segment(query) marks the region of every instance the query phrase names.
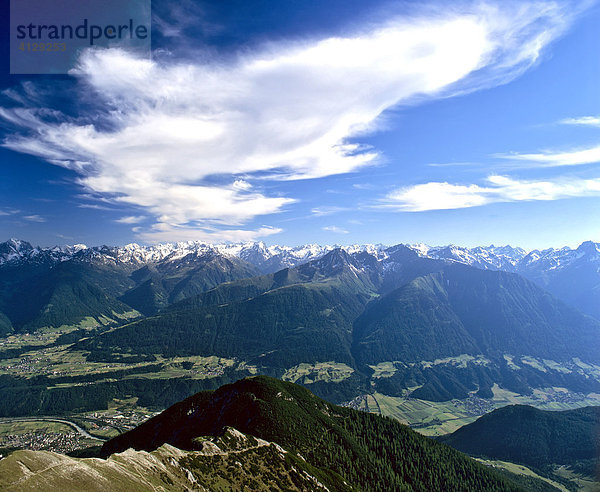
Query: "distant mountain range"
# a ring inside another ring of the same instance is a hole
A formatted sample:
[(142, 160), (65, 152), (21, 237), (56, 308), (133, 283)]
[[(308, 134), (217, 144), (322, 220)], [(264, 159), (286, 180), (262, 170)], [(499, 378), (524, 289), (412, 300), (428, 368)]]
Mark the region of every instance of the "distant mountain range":
[[(580, 303), (594, 309), (600, 252), (596, 243), (583, 243), (578, 249), (529, 253), (509, 247), (464, 249), (398, 245), (389, 247), (367, 245), (338, 248), (314, 246), (298, 248), (266, 247), (261, 243), (211, 246), (199, 243), (166, 244), (154, 247), (88, 248), (81, 246), (41, 249), (16, 240), (0, 245), (4, 261), (0, 268), (0, 328), (4, 333), (33, 331), (44, 326), (78, 325), (82, 327), (57, 340), (90, 362), (122, 363), (178, 357), (219, 356), (242, 363), (228, 378), (242, 377), (257, 372), (304, 383), (316, 394), (338, 403), (375, 390), (390, 396), (410, 396), (435, 401), (465, 398), (471, 394), (490, 399), (495, 384), (520, 394), (530, 394), (534, 388), (559, 387), (586, 394), (600, 391), (600, 321), (575, 309)], [(341, 368), (343, 376), (326, 380), (294, 375), (300, 366), (315, 367), (322, 362)], [(42, 412), (45, 404), (60, 397), (48, 394), (57, 390), (48, 380), (46, 388), (36, 386), (37, 411)], [(7, 398), (4, 413), (22, 412), (20, 403)], [(9, 359), (27, 351), (26, 347), (1, 356)], [(106, 382), (102, 395), (114, 394), (115, 389)], [(142, 386), (126, 390), (152, 395)], [(15, 399), (23, 396), (15, 389)], [(562, 294), (553, 296), (551, 288)]]
[[(292, 267), (319, 257), (336, 248), (335, 246), (305, 245), (297, 247), (279, 246), (267, 246), (261, 242), (230, 244), (209, 244), (196, 241), (159, 244), (152, 246), (140, 246), (136, 244), (111, 247), (107, 246), (89, 247), (81, 244), (70, 246), (58, 246), (50, 248), (34, 247), (27, 242), (16, 239), (12, 239), (0, 245), (0, 264), (14, 264), (26, 262), (35, 263), (49, 263), (73, 260), (112, 264), (122, 264), (139, 265), (177, 262), (185, 258), (200, 257), (210, 253), (239, 258), (257, 267), (263, 272), (273, 272), (286, 267)], [(351, 252), (356, 252), (365, 250), (375, 253), (385, 247), (368, 245), (343, 248)]]
[[(190, 255), (199, 256), (211, 252), (237, 257), (257, 267), (264, 273), (270, 273), (288, 267), (292, 267), (320, 257), (334, 249), (342, 249), (350, 254), (365, 252), (383, 261), (388, 255), (386, 251), (391, 248), (382, 244), (344, 245), (330, 245), (308, 244), (297, 246), (274, 245), (268, 246), (261, 242), (227, 243), (210, 244), (196, 241), (157, 244), (152, 246), (141, 246), (134, 243), (123, 246), (99, 246), (91, 247), (81, 244), (45, 248), (32, 246), (29, 242), (16, 239), (11, 239), (0, 244), (0, 265), (7, 263), (32, 262), (59, 262), (74, 259), (117, 263), (142, 264), (169, 262), (174, 262)], [(587, 240), (575, 249), (567, 247), (527, 251), (519, 247), (503, 246), (499, 247), (492, 245), (469, 248), (453, 245), (432, 247), (424, 244), (403, 244), (408, 248), (418, 253), (419, 256), (452, 261), (466, 264), (480, 268), (510, 271), (516, 273), (529, 269), (534, 265), (541, 269), (553, 269), (562, 268), (584, 257), (588, 259), (600, 256), (600, 244)]]
[[(347, 246), (310, 244), (292, 247), (283, 245), (268, 246), (261, 242), (210, 244), (195, 241), (159, 244), (151, 246), (141, 246), (134, 243), (123, 246), (101, 246), (91, 247), (81, 244), (48, 248), (34, 247), (28, 242), (16, 239), (11, 239), (4, 243), (0, 243), (0, 264), (26, 262), (57, 262), (75, 259), (107, 263), (146, 264), (152, 263), (175, 262), (190, 255), (199, 256), (211, 252), (237, 257), (259, 268), (262, 273), (271, 273), (287, 267), (292, 267), (323, 256), (334, 249), (342, 249), (350, 254), (365, 252), (381, 260), (387, 259), (389, 246), (377, 244), (351, 245)], [(597, 255), (600, 245), (590, 242), (585, 242), (576, 251), (566, 247), (561, 249), (534, 250), (528, 253), (521, 248), (508, 246), (498, 247), (494, 246), (466, 248), (453, 245), (432, 247), (424, 244), (404, 245), (421, 256), (458, 262), (485, 269), (493, 269), (517, 272), (526, 265), (540, 262), (544, 264), (545, 268), (556, 267), (570, 262), (583, 251)]]
[[(54, 324), (79, 322), (84, 312), (93, 317), (103, 316), (110, 320), (133, 309), (144, 315), (151, 315), (170, 304), (213, 288), (223, 282), (276, 272), (318, 259), (337, 248), (347, 252), (365, 268), (378, 269), (384, 272), (402, 269), (404, 260), (414, 251), (419, 257), (450, 263), (460, 263), (487, 270), (499, 270), (518, 274), (533, 281), (560, 299), (585, 313), (600, 319), (600, 244), (587, 241), (575, 249), (566, 248), (527, 251), (509, 246), (465, 248), (455, 246), (431, 247), (421, 244), (386, 247), (380, 244), (337, 246), (311, 244), (295, 247), (274, 245), (268, 246), (261, 242), (213, 245), (199, 242), (166, 243), (153, 246), (128, 245), (121, 247), (75, 245), (49, 248), (34, 247), (25, 241), (12, 239), (0, 245), (0, 275), (4, 288), (0, 287), (0, 333), (13, 327), (31, 329)], [(85, 302), (81, 309), (67, 309), (64, 313), (53, 315), (62, 291), (54, 292), (59, 283), (67, 290), (78, 289), (82, 292), (100, 287), (110, 298), (104, 307), (97, 305), (91, 309)], [(36, 295), (34, 305), (23, 304), (23, 292), (30, 293), (32, 284), (46, 287)], [(86, 283), (76, 287), (65, 284), (65, 276), (77, 277)]]

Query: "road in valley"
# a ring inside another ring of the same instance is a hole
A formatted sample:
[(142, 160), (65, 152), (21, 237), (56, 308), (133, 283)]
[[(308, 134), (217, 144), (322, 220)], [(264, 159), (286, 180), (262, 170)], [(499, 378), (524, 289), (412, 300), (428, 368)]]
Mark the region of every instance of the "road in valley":
[(107, 440), (99, 437), (93, 436), (84, 429), (77, 424), (71, 421), (56, 418), (48, 417), (19, 417), (17, 418), (4, 418), (0, 419), (0, 423), (21, 422), (33, 422), (44, 421), (61, 423), (69, 426), (76, 430), (80, 435), (88, 439), (103, 441)]

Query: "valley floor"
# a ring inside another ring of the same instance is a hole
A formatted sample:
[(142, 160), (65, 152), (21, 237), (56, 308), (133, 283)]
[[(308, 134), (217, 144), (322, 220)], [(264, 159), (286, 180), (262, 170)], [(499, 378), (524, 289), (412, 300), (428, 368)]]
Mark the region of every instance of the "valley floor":
[(411, 426), (415, 430), (425, 435), (432, 436), (437, 436), (453, 432), (464, 425), (473, 422), (479, 417), (497, 408), (513, 404), (530, 405), (543, 410), (566, 410), (593, 405), (600, 405), (600, 395), (594, 394), (587, 395), (571, 392), (563, 388), (549, 388), (542, 390), (535, 390), (531, 396), (520, 395), (500, 388), (496, 384), (492, 389), (494, 397), (490, 399), (485, 399), (472, 395), (464, 400), (453, 400), (445, 402), (435, 402), (406, 397), (393, 397), (377, 393), (362, 396), (354, 400), (351, 406), (358, 409), (391, 417)]

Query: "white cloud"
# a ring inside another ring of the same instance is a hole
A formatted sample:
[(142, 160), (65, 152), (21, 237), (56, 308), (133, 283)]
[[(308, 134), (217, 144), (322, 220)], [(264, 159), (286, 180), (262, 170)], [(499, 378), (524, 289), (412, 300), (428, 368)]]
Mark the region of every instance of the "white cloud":
[(146, 219), (146, 217), (144, 216), (126, 216), (115, 220), (116, 223), (127, 224), (136, 224)]
[(343, 228), (333, 225), (331, 226), (326, 226), (322, 228), (322, 230), (339, 234), (347, 234), (350, 232), (349, 231)]
[(232, 185), (235, 190), (248, 190), (252, 188), (252, 185), (248, 182), (244, 180), (240, 179), (234, 181), (233, 185)]
[(24, 219), (31, 222), (37, 222), (39, 223), (46, 222), (46, 219), (43, 217), (39, 215), (34, 215), (36, 214), (32, 215), (23, 216)]
[(432, 182), (428, 183), (416, 185), (411, 187), (402, 188), (387, 195), (385, 201), (387, 206), (401, 210), (408, 211), (419, 211), (462, 208), (482, 205), (489, 202), (486, 193), (487, 190), (476, 185), (455, 185), (445, 182)]
[(520, 161), (525, 161), (538, 167), (550, 167), (569, 166), (590, 164), (600, 162), (600, 146), (596, 146), (590, 148), (568, 151), (522, 154), (514, 153), (516, 154), (499, 155), (501, 158)]
[[(479, 4), (461, 9), (453, 5), (437, 12), (394, 19), (378, 27), (371, 26), (351, 36), (268, 45), (252, 53), (242, 53), (231, 63), (207, 58), (196, 62), (149, 61), (117, 49), (85, 51), (72, 75), (77, 76), (85, 102), (95, 100), (98, 104), (89, 117), (67, 118), (36, 103), (19, 108), (0, 108), (0, 116), (16, 127), (17, 133), (7, 138), (4, 145), (14, 150), (34, 155), (77, 172), (80, 185), (113, 201), (143, 207), (156, 218), (155, 227), (139, 234), (155, 237), (168, 230), (176, 240), (217, 225), (242, 225), (258, 216), (279, 212), (294, 201), (291, 197), (267, 196), (250, 184), (258, 179), (285, 180), (315, 178), (354, 171), (377, 162), (378, 152), (349, 140), (377, 128), (381, 113), (391, 107), (426, 97), (442, 97), (505, 82), (515, 77), (536, 62), (543, 48), (565, 30), (576, 10), (556, 2), (502, 3), (498, 6)], [(264, 230), (244, 231), (234, 229), (227, 235), (262, 234)], [(214, 175), (227, 175), (230, 185), (215, 184)]]
[(570, 118), (564, 119), (560, 121), (560, 123), (570, 125), (594, 126), (600, 127), (600, 117), (596, 116), (582, 116), (584, 117)]
[(528, 180), (517, 180), (503, 176), (490, 176), (484, 186), (474, 184), (464, 185), (452, 184), (445, 182), (432, 182), (398, 189), (387, 195), (382, 201), (380, 208), (413, 212), (474, 207), (492, 203), (543, 200), (557, 200), (557, 199), (600, 195), (600, 178), (592, 179), (582, 179), (570, 178), (540, 181)]

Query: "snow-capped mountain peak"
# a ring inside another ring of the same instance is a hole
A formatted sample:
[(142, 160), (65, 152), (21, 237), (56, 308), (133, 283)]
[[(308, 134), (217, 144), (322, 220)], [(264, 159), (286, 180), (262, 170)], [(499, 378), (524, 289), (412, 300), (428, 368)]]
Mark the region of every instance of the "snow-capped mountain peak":
[(263, 242), (252, 242), (209, 244), (197, 241), (163, 243), (150, 246), (142, 246), (135, 243), (114, 247), (105, 246), (91, 247), (81, 244), (48, 248), (33, 247), (30, 243), (15, 238), (0, 244), (0, 265), (24, 262), (61, 262), (70, 260), (108, 264), (143, 265), (185, 261), (189, 262), (209, 254), (238, 258), (253, 265), (260, 271), (266, 273), (292, 267), (318, 259), (337, 248), (352, 256), (367, 254), (386, 269), (393, 268), (393, 263), (406, 261), (411, 255), (439, 260), (466, 264), (479, 268), (521, 273), (526, 272), (555, 270), (579, 261), (600, 261), (600, 244), (590, 241), (583, 242), (577, 249), (566, 247), (558, 249), (552, 248), (527, 252), (521, 248), (508, 246), (483, 246), (468, 248), (455, 245), (439, 246), (430, 246), (422, 243), (389, 247), (379, 244), (354, 244), (345, 246), (308, 244), (298, 246), (272, 245), (268, 246)]

